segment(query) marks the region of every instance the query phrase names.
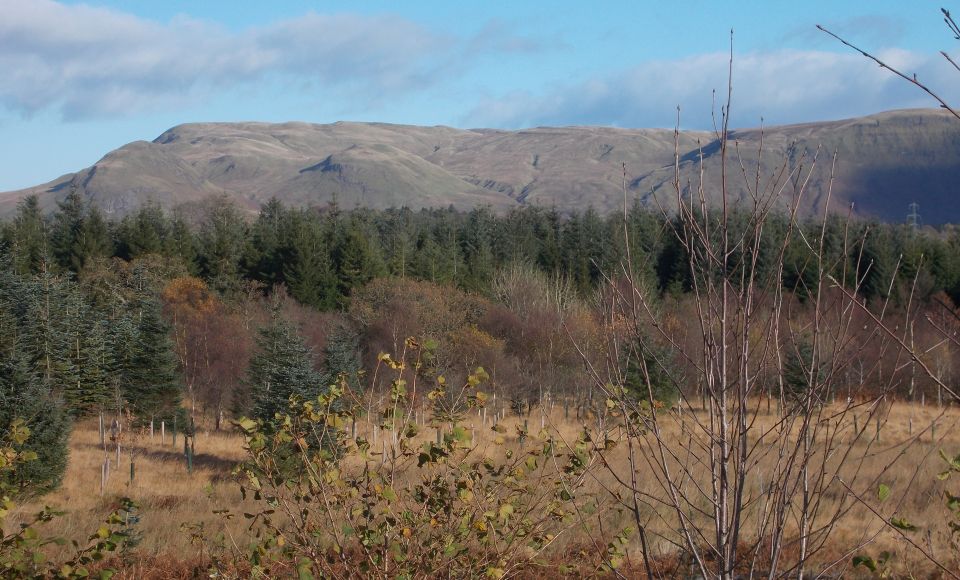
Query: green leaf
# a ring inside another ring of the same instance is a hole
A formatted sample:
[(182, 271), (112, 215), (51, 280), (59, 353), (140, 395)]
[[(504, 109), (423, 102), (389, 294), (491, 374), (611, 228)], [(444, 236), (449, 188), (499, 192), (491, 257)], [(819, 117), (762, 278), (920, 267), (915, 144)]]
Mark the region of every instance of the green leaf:
[(313, 580), (314, 577), (311, 571), (312, 563), (310, 559), (306, 558), (301, 558), (298, 563), (297, 568), (298, 580)]
[(877, 572), (877, 567), (876, 563), (870, 556), (855, 556), (852, 560), (853, 567), (863, 566), (872, 572)]
[(950, 492), (946, 492), (947, 500), (946, 504), (948, 508), (952, 511), (960, 511), (960, 497), (952, 495)]
[(883, 503), (889, 496), (891, 490), (889, 486), (881, 483), (879, 486), (877, 494), (878, 500)]
[(890, 519), (890, 524), (894, 527), (901, 530), (908, 531), (916, 531), (918, 527), (906, 521), (905, 519), (894, 517)]

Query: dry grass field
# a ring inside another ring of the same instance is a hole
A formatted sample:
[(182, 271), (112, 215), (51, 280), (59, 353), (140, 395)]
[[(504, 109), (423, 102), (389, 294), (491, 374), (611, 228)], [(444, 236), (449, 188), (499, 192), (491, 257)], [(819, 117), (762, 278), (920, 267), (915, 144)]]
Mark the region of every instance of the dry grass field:
[[(69, 466), (61, 488), (20, 509), (29, 513), (42, 504), (64, 508), (68, 514), (52, 523), (49, 532), (80, 540), (96, 529), (96, 523), (116, 508), (121, 497), (131, 497), (141, 505), (141, 518), (137, 526), (142, 538), (123, 577), (164, 577), (203, 559), (198, 547), (191, 545), (189, 534), (180, 525), (204, 522), (208, 534), (226, 532), (242, 544), (247, 523), (241, 518), (226, 524), (212, 511), (227, 506), (235, 512), (253, 511), (254, 505), (245, 506), (230, 470), (245, 457), (240, 435), (227, 431), (198, 430), (192, 474), (187, 469), (181, 436), (173, 447), (168, 431), (163, 443), (158, 432), (151, 438), (148, 433), (125, 434), (118, 470), (114, 445), (108, 441), (106, 452), (100, 443), (96, 421), (77, 424), (71, 437)], [(860, 481), (868, 482), (887, 465), (894, 464), (879, 480), (892, 488), (891, 496), (879, 509), (886, 518), (896, 514), (922, 527), (912, 538), (939, 559), (957, 565), (957, 555), (951, 543), (944, 504), (945, 483), (936, 479), (943, 465), (938, 452), (960, 453), (960, 409), (893, 403), (876, 442), (873, 422), (862, 445), (865, 452)], [(866, 552), (892, 551), (897, 555), (890, 566), (900, 573), (933, 571), (927, 559), (886, 527), (881, 519), (861, 504), (849, 511), (838, 527), (828, 557), (843, 557), (848, 546), (867, 542)], [(583, 426), (565, 418), (563, 407), (555, 406), (549, 414), (542, 414), (535, 408), (528, 418), (508, 416), (502, 422), (506, 429), (505, 442), (495, 442), (497, 436), (476, 414), (466, 420), (473, 428), (476, 453), (499, 454), (506, 448), (519, 445), (514, 427), (526, 421), (532, 434), (540, 430), (541, 423), (564, 440), (573, 441)], [(668, 540), (671, 530), (657, 529), (665, 524), (652, 509), (646, 515), (652, 555), (667, 561), (676, 553)], [(597, 465), (594, 491), (614, 485), (611, 474)], [(612, 466), (626, 466), (624, 446), (619, 446), (606, 456)], [(382, 449), (393, 441), (390, 432), (378, 434), (373, 449)], [(105, 458), (110, 458), (111, 472), (101, 494), (101, 471)], [(370, 425), (362, 421), (357, 423), (358, 434), (374, 440)], [(657, 485), (641, 470), (640, 485), (656, 493)], [(775, 416), (761, 412), (757, 420), (758, 428)], [(753, 474), (758, 490), (764, 485), (761, 468)], [(623, 515), (624, 522), (606, 521), (609, 530), (630, 523)], [(418, 436), (426, 440), (435, 437), (435, 431), (427, 428)], [(586, 427), (597, 428), (595, 418), (585, 419)], [(130, 480), (131, 451), (135, 467), (135, 478)], [(576, 544), (581, 539), (570, 537), (567, 544)], [(864, 497), (877, 503), (864, 488)], [(607, 427), (614, 438), (618, 429)], [(664, 421), (665, 429), (671, 429), (671, 421)]]

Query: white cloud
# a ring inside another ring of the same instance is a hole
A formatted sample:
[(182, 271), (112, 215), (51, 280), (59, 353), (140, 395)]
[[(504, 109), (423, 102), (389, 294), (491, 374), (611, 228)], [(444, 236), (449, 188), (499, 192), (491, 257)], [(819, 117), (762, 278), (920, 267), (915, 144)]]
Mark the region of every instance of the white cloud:
[[(516, 92), (484, 101), (466, 116), (465, 123), (474, 126), (514, 127), (544, 125), (595, 124), (628, 127), (672, 127), (675, 122), (677, 105), (681, 107), (681, 124), (688, 128), (710, 129), (713, 93), (716, 89), (717, 116), (726, 96), (729, 54), (715, 53), (674, 60), (648, 62), (617, 74), (556, 87), (539, 94)], [(782, 50), (775, 52), (734, 55), (732, 117), (732, 126), (756, 126), (763, 119), (769, 125), (855, 116), (887, 109), (936, 106), (934, 102), (919, 90), (858, 55), (821, 51)], [(877, 52), (888, 64), (914, 73), (946, 95), (960, 94), (960, 76), (937, 56), (927, 56), (895, 49)]]
[(181, 17), (167, 23), (158, 23), (113, 10), (82, 5), (65, 5), (49, 0), (0, 0), (0, 63), (5, 77), (0, 86), (0, 105), (28, 115), (47, 109), (58, 109), (66, 119), (115, 115), (189, 102), (214, 90), (277, 76), (289, 76), (318, 86), (355, 89), (359, 98), (374, 98), (386, 92), (419, 88), (431, 82), (444, 52), (455, 40), (431, 32), (413, 22), (395, 16), (323, 15), (314, 13), (241, 32), (232, 32), (213, 24)]

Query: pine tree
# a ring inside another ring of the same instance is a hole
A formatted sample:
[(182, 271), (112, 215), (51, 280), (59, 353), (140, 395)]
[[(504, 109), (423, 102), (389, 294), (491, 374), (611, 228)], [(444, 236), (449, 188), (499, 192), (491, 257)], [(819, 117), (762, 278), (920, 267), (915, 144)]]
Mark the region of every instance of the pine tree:
[(314, 370), (310, 352), (299, 335), (291, 324), (275, 311), (269, 324), (260, 330), (257, 342), (257, 353), (251, 358), (247, 382), (251, 392), (251, 405), (246, 409), (238, 409), (241, 413), (248, 412), (253, 418), (267, 422), (271, 421), (277, 413), (281, 413), (287, 410), (290, 397), (312, 398), (319, 392), (320, 378)]

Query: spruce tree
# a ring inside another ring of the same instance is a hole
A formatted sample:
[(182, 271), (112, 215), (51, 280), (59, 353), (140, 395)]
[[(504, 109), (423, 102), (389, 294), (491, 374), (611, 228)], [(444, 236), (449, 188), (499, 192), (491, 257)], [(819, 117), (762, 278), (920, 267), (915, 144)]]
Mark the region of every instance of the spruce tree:
[(275, 198), (271, 198), (267, 203), (262, 206), (257, 220), (252, 225), (242, 256), (242, 269), (249, 278), (261, 281), (270, 286), (277, 284), (282, 280), (284, 267), (282, 253), (284, 226), (290, 219), (282, 203)]
[(321, 384), (324, 388), (337, 382), (340, 375), (345, 376), (348, 383), (354, 388), (359, 388), (359, 372), (362, 368), (360, 338), (355, 331), (344, 325), (337, 325), (330, 333), (327, 338), (327, 344), (325, 350), (325, 361)]
[[(815, 353), (812, 342), (806, 337), (799, 337), (786, 358), (783, 368), (783, 374), (784, 394), (787, 399), (797, 404), (803, 403), (811, 389), (818, 390), (823, 384), (826, 379), (827, 366)], [(824, 401), (813, 401), (817, 404)]]
[(332, 264), (329, 251), (318, 223), (310, 221), (300, 224), (294, 241), (290, 260), (283, 269), (291, 295), (301, 303), (322, 310), (333, 309), (341, 299), (337, 287), (337, 279)]
[(46, 222), (39, 207), (39, 201), (36, 195), (31, 195), (19, 203), (12, 225), (8, 231), (9, 238), (8, 243), (12, 258), (14, 271), (20, 274), (38, 273), (45, 269), (49, 261), (49, 255)]
[(71, 355), (76, 372), (71, 383), (64, 386), (63, 396), (65, 404), (70, 413), (79, 416), (90, 414), (107, 407), (111, 401), (113, 390), (111, 385), (109, 373), (112, 366), (112, 359), (106, 322), (97, 318), (97, 314), (88, 313), (81, 325), (75, 327), (70, 347)]
[(240, 285), (240, 266), (247, 234), (247, 227), (241, 214), (228, 198), (224, 196), (214, 202), (207, 212), (201, 225), (198, 237), (199, 245), (199, 254), (198, 259), (200, 270), (212, 288), (225, 293), (236, 292)]
[(64, 387), (75, 380), (76, 369), (70, 356), (71, 327), (77, 320), (82, 298), (73, 283), (47, 272), (22, 280), (19, 300), (23, 307), (17, 346), (29, 362), (33, 371), (45, 386), (57, 393), (62, 393)]
[(362, 286), (371, 280), (385, 274), (386, 270), (382, 257), (378, 236), (371, 229), (360, 214), (354, 213), (346, 227), (345, 231), (341, 231), (338, 242), (334, 253), (336, 261), (341, 294), (345, 296), (349, 295), (352, 289)]
[(293, 326), (274, 310), (270, 323), (259, 331), (256, 354), (252, 357), (249, 365), (247, 382), (251, 392), (251, 403), (248, 409), (238, 409), (247, 412), (254, 418), (268, 423), (278, 413), (287, 411), (290, 397), (312, 398), (319, 392), (320, 378), (314, 369), (310, 352)]
[(23, 444), (23, 450), (33, 451), (37, 456), (36, 460), (23, 464), (16, 472), (17, 480), (8, 482), (32, 493), (42, 493), (56, 487), (62, 479), (67, 463), (70, 424), (61, 404), (31, 371), (28, 361), (20, 352), (0, 352), (0, 433), (7, 433), (14, 419), (22, 419), (31, 432), (29, 439)]
[(649, 338), (635, 341), (633, 348), (629, 349), (625, 375), (625, 387), (628, 393), (638, 400), (648, 400), (652, 394), (653, 400), (671, 407), (678, 399), (680, 394), (678, 386), (682, 382), (678, 374), (679, 370), (672, 350), (658, 344)]
[(181, 392), (177, 377), (177, 364), (168, 326), (162, 317), (159, 301), (151, 296), (146, 296), (138, 300), (133, 313), (135, 330), (134, 340), (130, 347), (127, 372), (127, 382), (121, 385), (124, 398), (143, 420), (162, 417), (169, 418), (180, 408)]
[(108, 226), (99, 210), (94, 206), (89, 207), (80, 194), (74, 190), (65, 199), (58, 203), (58, 211), (53, 217), (50, 235), (50, 246), (53, 257), (60, 269), (79, 272), (87, 261), (92, 258), (109, 255), (112, 249)]

